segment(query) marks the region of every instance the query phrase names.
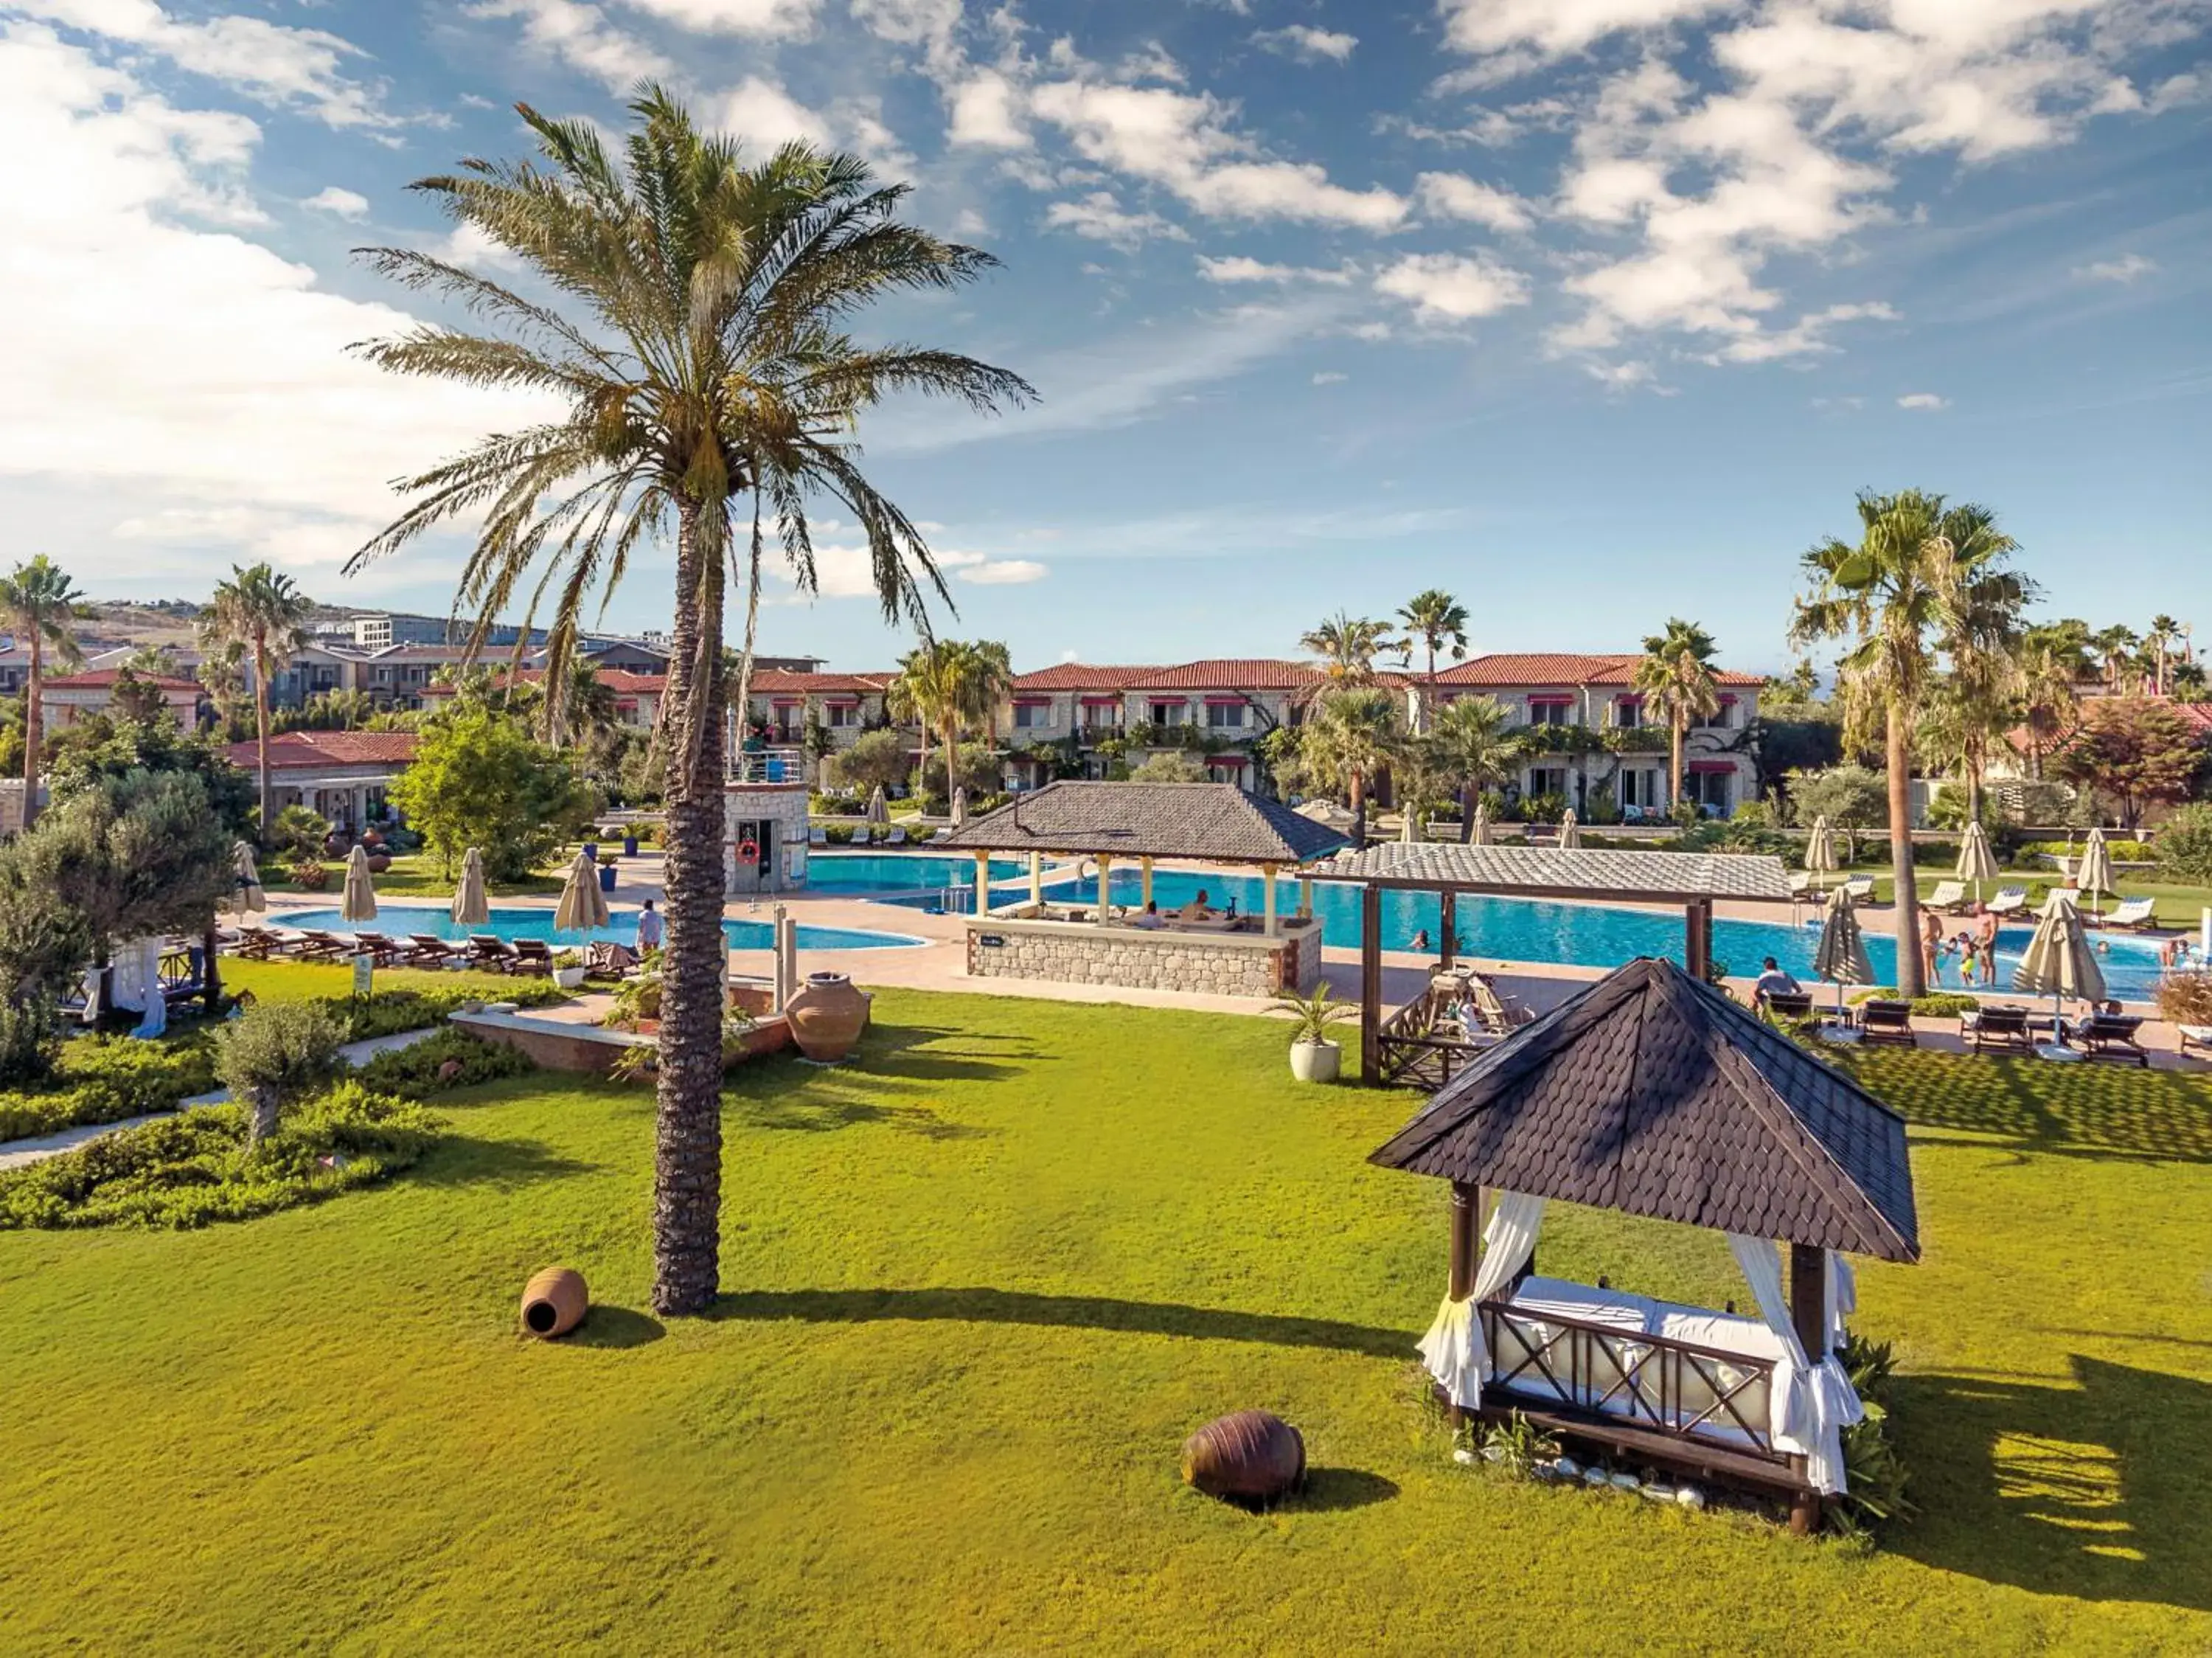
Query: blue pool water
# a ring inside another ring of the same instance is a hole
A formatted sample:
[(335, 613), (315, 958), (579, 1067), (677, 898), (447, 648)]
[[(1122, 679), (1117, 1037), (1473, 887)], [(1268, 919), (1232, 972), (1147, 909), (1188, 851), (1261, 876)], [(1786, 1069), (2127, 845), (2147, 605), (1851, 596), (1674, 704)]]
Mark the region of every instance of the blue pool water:
[[(1456, 907), (1457, 928), (1470, 958), (1613, 968), (1638, 956), (1682, 957), (1685, 935), (1681, 914), (1500, 897), (1462, 895)], [(1767, 954), (1811, 987), (1818, 931), (1812, 927), (1717, 918), (1714, 923), (1714, 954), (1735, 975), (1753, 978)], [(1203, 888), (1217, 910), (1233, 899), (1241, 915), (1261, 912), (1261, 884), (1255, 876), (1161, 870), (1154, 875), (1154, 902), (1163, 910), (1182, 906)], [(2111, 996), (2124, 1000), (2148, 1000), (2160, 972), (2154, 943), (2141, 939), (2115, 938), (2100, 959)], [(1384, 948), (1407, 950), (1417, 930), (1437, 938), (1442, 921), (1437, 896), (1386, 890), (1382, 905)], [(1358, 948), (1360, 942), (1359, 888), (1321, 881), (1315, 886), (1315, 906), (1327, 945)], [(2009, 990), (2013, 970), (2033, 933), (2029, 927), (2001, 929), (1996, 989)], [(1895, 945), (1891, 936), (1869, 933), (1865, 944), (1878, 983), (1895, 983)], [(1096, 881), (1063, 876), (1050, 887), (1057, 902), (1081, 902), (1095, 896)], [(1137, 871), (1116, 869), (1110, 882), (1113, 901), (1133, 905), (1139, 902), (1140, 878)], [(1278, 911), (1287, 916), (1297, 909), (1297, 885), (1287, 878), (1278, 882)], [(1959, 983), (1956, 957), (1944, 961), (1940, 976), (1950, 987)]]
[[(975, 868), (973, 856), (957, 857), (928, 854), (817, 851), (808, 860), (808, 889), (826, 893), (874, 894), (933, 892), (949, 887), (972, 887)], [(1002, 858), (991, 864), (994, 887), (1028, 876), (1025, 864)]]
[[(637, 911), (615, 910), (608, 927), (583, 931), (555, 930), (553, 910), (510, 907), (490, 909), (488, 924), (468, 927), (453, 923), (447, 908), (380, 905), (375, 921), (361, 924), (343, 921), (337, 908), (289, 912), (278, 918), (283, 926), (349, 934), (366, 930), (400, 937), (418, 932), (459, 942), (472, 934), (490, 934), (506, 939), (530, 938), (569, 947), (596, 942), (635, 944)], [(797, 944), (800, 949), (859, 949), (912, 946), (925, 941), (897, 934), (803, 924), (797, 928)], [(773, 926), (767, 921), (726, 920), (723, 927), (732, 949), (773, 949)]]

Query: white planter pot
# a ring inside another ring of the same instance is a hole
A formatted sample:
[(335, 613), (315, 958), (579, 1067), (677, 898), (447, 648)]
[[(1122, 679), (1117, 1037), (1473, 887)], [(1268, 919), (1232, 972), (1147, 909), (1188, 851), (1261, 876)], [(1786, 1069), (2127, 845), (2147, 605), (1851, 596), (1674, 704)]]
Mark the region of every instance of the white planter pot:
[(553, 979), (557, 988), (571, 991), (582, 987), (587, 970), (581, 966), (569, 967), (559, 967), (553, 970)]
[(1306, 1041), (1293, 1042), (1290, 1049), (1290, 1064), (1292, 1076), (1302, 1082), (1334, 1082), (1340, 1076), (1341, 1052), (1340, 1044), (1326, 1040), (1318, 1042)]

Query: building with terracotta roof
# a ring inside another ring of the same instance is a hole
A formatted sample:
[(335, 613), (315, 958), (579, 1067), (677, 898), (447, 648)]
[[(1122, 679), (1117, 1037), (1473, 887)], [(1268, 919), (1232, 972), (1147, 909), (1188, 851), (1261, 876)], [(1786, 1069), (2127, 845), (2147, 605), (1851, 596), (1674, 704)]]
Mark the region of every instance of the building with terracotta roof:
[(756, 667), (749, 686), (748, 710), (751, 726), (766, 730), (766, 741), (777, 746), (799, 746), (810, 722), (826, 730), (836, 748), (847, 747), (865, 731), (890, 724), (886, 704), (889, 686), (896, 674), (890, 671), (857, 673), (798, 672), (775, 667)]
[[(65, 728), (91, 716), (107, 712), (112, 704), (116, 684), (124, 669), (107, 667), (43, 679), (40, 699), (42, 721), (48, 734)], [(192, 680), (137, 674), (139, 683), (158, 689), (170, 716), (188, 730), (196, 724), (202, 687)]]
[[(1066, 663), (1016, 677), (998, 716), (1000, 736), (1015, 750), (1072, 743), (1091, 777), (1107, 776), (1113, 759), (1097, 747), (1108, 740), (1123, 742), (1125, 762), (1134, 766), (1158, 752), (1188, 751), (1203, 764), (1213, 780), (1251, 786), (1257, 780), (1252, 746), (1275, 728), (1297, 723), (1307, 700), (1327, 682), (1325, 674), (1310, 663), (1276, 659), (1208, 659), (1166, 666), (1105, 666)], [(1018, 752), (1009, 765), (1009, 780), (1026, 788), (1054, 776), (1055, 757), (1022, 758)]]
[[(418, 737), (411, 732), (295, 731), (271, 736), (269, 745), (272, 786), (272, 813), (293, 804), (306, 805), (345, 831), (356, 832), (383, 817), (386, 789), (414, 760)], [(228, 759), (250, 776), (259, 776), (257, 743), (246, 741), (229, 746)]]

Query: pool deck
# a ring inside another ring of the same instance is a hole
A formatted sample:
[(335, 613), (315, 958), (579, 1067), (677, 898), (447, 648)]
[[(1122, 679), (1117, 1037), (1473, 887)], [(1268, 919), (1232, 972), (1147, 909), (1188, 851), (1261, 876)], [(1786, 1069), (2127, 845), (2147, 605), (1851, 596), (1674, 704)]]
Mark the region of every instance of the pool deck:
[[(926, 941), (913, 948), (804, 950), (800, 971), (842, 972), (861, 985), (1252, 1015), (1266, 1012), (1263, 1000), (1062, 982), (972, 978), (965, 971), (965, 917), (884, 905), (868, 897), (805, 893), (725, 905), (726, 919), (767, 921), (778, 903), (804, 924), (902, 934)], [(1536, 1013), (1546, 1011), (1606, 972), (1601, 968), (1469, 957), (1504, 991)], [(1384, 951), (1384, 1003), (1394, 1009), (1425, 991), (1431, 953)], [(618, 865), (621, 878), (608, 900), (618, 908), (662, 897), (660, 857), (642, 852)], [(2181, 1059), (2174, 1030), (2154, 1019), (2141, 1033), (2155, 1066), (2202, 1070), (2203, 1061)], [(1807, 917), (1810, 907), (1716, 901), (1716, 918), (1772, 923)], [(1353, 991), (1360, 970), (1358, 950), (1332, 947), (1323, 951), (1324, 975), (1341, 997)], [(1915, 1029), (1930, 1050), (1961, 1051), (1956, 1021), (1915, 1019)], [(281, 926), (286, 910), (327, 909), (333, 900), (327, 895), (269, 894), (269, 921)], [(773, 972), (771, 951), (732, 950), (732, 972), (766, 978)], [(1867, 905), (1856, 911), (1869, 931), (1894, 934), (1894, 907)], [(494, 897), (495, 906), (552, 910), (555, 896)], [(1748, 999), (1752, 978), (1740, 975), (1727, 981), (1741, 998)], [(1613, 904), (1601, 907), (1646, 909), (1678, 916), (1675, 906)], [(1163, 862), (1158, 867), (1209, 873), (1209, 865)], [(1985, 994), (2009, 1003), (2029, 999), (2000, 989)], [(410, 896), (394, 904), (435, 903), (434, 899)], [(2148, 1004), (2130, 1003), (2130, 1010), (2154, 1015)]]

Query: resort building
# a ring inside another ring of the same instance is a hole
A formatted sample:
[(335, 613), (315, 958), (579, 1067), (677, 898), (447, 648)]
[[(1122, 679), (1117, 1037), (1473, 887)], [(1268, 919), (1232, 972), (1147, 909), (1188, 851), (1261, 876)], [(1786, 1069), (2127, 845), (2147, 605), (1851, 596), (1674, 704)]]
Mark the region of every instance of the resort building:
[[(40, 702), (42, 720), (48, 733), (62, 730), (86, 718), (108, 711), (112, 703), (117, 682), (123, 670), (107, 667), (46, 678), (42, 681)], [(188, 730), (195, 725), (202, 687), (195, 681), (185, 679), (141, 674), (135, 676), (141, 685), (157, 690), (172, 718)]]
[[(337, 828), (354, 833), (383, 816), (386, 789), (413, 761), (417, 740), (414, 732), (299, 732), (276, 735), (270, 739), (272, 814), (293, 804), (305, 805), (326, 818)], [(227, 751), (229, 760), (250, 776), (258, 778), (258, 753), (255, 741), (232, 744)]]
[[(1437, 674), (1435, 694), (1442, 704), (1466, 696), (1488, 696), (1502, 704), (1515, 725), (1559, 731), (1558, 747), (1524, 762), (1511, 798), (1563, 802), (1585, 818), (1610, 803), (1629, 817), (1665, 811), (1675, 795), (1668, 778), (1669, 746), (1665, 722), (1648, 716), (1632, 680), (1639, 656), (1624, 654), (1510, 653), (1480, 655)], [(1720, 696), (1716, 713), (1691, 727), (1685, 747), (1686, 794), (1711, 814), (1725, 818), (1742, 802), (1758, 798), (1757, 765), (1751, 741), (1761, 679), (1753, 674), (1717, 669)], [(1409, 695), (1418, 696), (1425, 685), (1413, 680)]]
[(1104, 777), (1117, 757), (1133, 767), (1156, 753), (1186, 752), (1204, 765), (1212, 780), (1252, 786), (1255, 780), (1255, 745), (1275, 729), (1299, 723), (1304, 705), (1328, 680), (1310, 663), (1271, 659), (1209, 659), (1165, 667), (1061, 664), (1016, 677), (997, 717), (1000, 736), (1009, 750), (1008, 782), (1019, 788), (1036, 787), (1053, 775), (1054, 756), (1023, 753), (1056, 746), (1079, 758), (1087, 777)]
[(749, 688), (748, 711), (751, 723), (765, 727), (769, 744), (798, 747), (810, 721), (825, 728), (836, 747), (848, 747), (864, 731), (890, 724), (886, 704), (892, 673), (836, 674), (756, 667)]

